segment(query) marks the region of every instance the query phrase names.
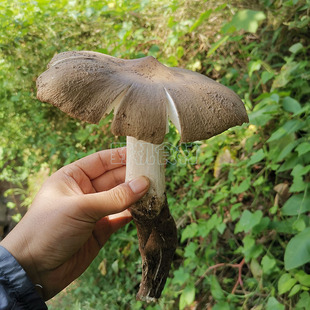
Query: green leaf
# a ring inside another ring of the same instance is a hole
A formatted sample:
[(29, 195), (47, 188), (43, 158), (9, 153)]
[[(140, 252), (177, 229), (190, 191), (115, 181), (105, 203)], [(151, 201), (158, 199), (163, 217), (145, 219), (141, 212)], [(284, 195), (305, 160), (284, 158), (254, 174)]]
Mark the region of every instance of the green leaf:
[(185, 241), (184, 240), (192, 238), (196, 236), (198, 231), (198, 227), (197, 223), (191, 223), (190, 225), (186, 226), (182, 233), (181, 242)]
[(195, 250), (196, 251), (198, 247), (197, 243), (191, 242), (185, 247), (184, 257), (188, 258), (192, 258), (192, 259), (196, 258)]
[(224, 293), (216, 277), (217, 276), (211, 275), (210, 277), (211, 293), (213, 297), (216, 301), (220, 301), (224, 299), (225, 297)]
[(293, 183), (289, 190), (289, 192), (291, 192), (292, 193), (305, 191), (307, 187), (307, 183), (305, 182), (304, 181), (302, 176), (298, 175), (293, 178)]
[(112, 264), (111, 266), (113, 271), (116, 273), (120, 272), (119, 271), (119, 260), (115, 260)]
[(306, 224), (303, 218), (302, 217), (298, 217), (294, 223), (293, 222), (292, 228), (297, 231), (299, 232), (303, 231), (306, 227)]
[(220, 234), (223, 234), (226, 228), (226, 224), (224, 222), (220, 223), (220, 224), (216, 226), (216, 228)]
[(253, 33), (257, 33), (256, 32), (259, 26), (259, 23), (264, 20), (267, 16), (261, 11), (257, 11), (251, 10), (245, 9), (247, 10), (242, 10), (238, 12), (234, 15), (232, 20), (229, 24), (234, 27), (238, 30), (242, 30)]
[(159, 46), (157, 45), (152, 45), (149, 50), (148, 53), (148, 55), (156, 57), (158, 53), (160, 50)]
[(248, 167), (259, 162), (263, 160), (266, 156), (263, 149), (259, 149), (257, 152), (252, 155), (248, 163), (247, 164)]
[(268, 142), (274, 141), (279, 139), (286, 135), (290, 134), (297, 131), (303, 127), (304, 126), (304, 122), (299, 120), (293, 119), (288, 121), (287, 121), (284, 125), (274, 132), (271, 136), (267, 141)]
[(182, 292), (180, 299), (179, 305), (179, 309), (183, 309), (187, 306), (191, 304), (192, 304), (195, 299), (195, 288), (191, 283), (189, 286), (188, 284)]
[(231, 309), (229, 305), (229, 303), (222, 301), (216, 304), (212, 307), (212, 310), (229, 310)]
[(270, 79), (274, 77), (274, 73), (266, 71), (264, 71), (261, 76), (261, 80), (263, 84), (266, 84)]
[(302, 288), (300, 284), (296, 284), (292, 289), (288, 296), (289, 297), (291, 297), (297, 294)]
[(278, 282), (278, 290), (280, 295), (281, 295), (291, 290), (292, 287), (296, 284), (297, 280), (291, 277), (291, 275), (287, 273), (284, 273), (280, 278)]
[(189, 272), (187, 271), (182, 267), (180, 267), (180, 268), (174, 271), (174, 276), (172, 280), (172, 283), (182, 285), (186, 283), (189, 280), (190, 276)]
[(302, 175), (308, 174), (308, 173), (310, 170), (310, 165), (307, 165), (306, 167), (300, 164), (296, 165), (293, 169), (291, 173), (291, 175), (295, 177), (300, 176), (304, 176)]
[(278, 302), (276, 298), (274, 297), (269, 297), (266, 307), (266, 310), (284, 310), (285, 308), (285, 306)]
[(299, 102), (296, 100), (290, 97), (285, 97), (282, 102), (284, 110), (288, 111), (289, 112), (296, 113), (300, 111), (301, 110), (301, 106)]
[(250, 264), (250, 268), (251, 272), (253, 275), (255, 279), (259, 281), (262, 277), (263, 273), (262, 268), (256, 259), (252, 259)]
[(250, 62), (248, 66), (249, 67), (248, 71), (249, 69), (249, 76), (251, 77), (254, 71), (256, 71), (260, 70), (261, 66), (261, 61), (259, 60), (255, 61)]
[(309, 262), (310, 262), (310, 228), (306, 228), (305, 230), (294, 237), (290, 240), (286, 248), (284, 258), (285, 268), (286, 270), (290, 270), (301, 266)]
[(18, 214), (14, 214), (12, 217), (12, 220), (17, 223), (22, 219), (22, 215), (20, 213), (16, 213)]
[(303, 292), (302, 294), (301, 292), (300, 298), (297, 304), (296, 303), (296, 308), (301, 309), (299, 308), (304, 308), (302, 309), (307, 310), (309, 306), (310, 302), (310, 296), (308, 292)]
[(288, 84), (291, 80), (295, 71), (298, 70), (300, 64), (297, 62), (290, 62), (288, 63), (287, 63), (282, 67), (279, 75), (277, 75), (273, 82), (272, 87), (272, 89), (280, 88)]
[(207, 54), (208, 57), (212, 55), (217, 49), (229, 39), (229, 36), (226, 36), (222, 38), (216, 42), (212, 44), (210, 49), (209, 50)]
[(276, 262), (277, 261), (273, 258), (271, 258), (267, 255), (265, 255), (262, 259), (261, 263), (263, 271), (264, 274), (269, 275), (274, 272), (277, 271)]
[(296, 151), (297, 151), (299, 156), (303, 155), (309, 152), (310, 152), (310, 142), (304, 142), (300, 144), (299, 144), (297, 148), (296, 146)]
[(240, 210), (237, 210), (243, 205), (240, 203), (239, 203), (232, 205), (232, 206), (230, 210), (230, 214), (233, 222), (234, 221), (240, 216)]
[(309, 193), (305, 194), (296, 194), (290, 197), (285, 203), (281, 210), (282, 214), (284, 215), (288, 215), (292, 216), (301, 214), (310, 211), (310, 195)]
[(310, 287), (310, 275), (306, 273), (302, 270), (300, 270), (295, 273), (294, 272), (294, 276), (301, 285), (308, 287)]
[(189, 32), (191, 32), (201, 25), (205, 20), (209, 18), (209, 17), (213, 11), (214, 10), (210, 9), (206, 11), (202, 13), (201, 13), (199, 17), (191, 27), (189, 30)]
[(291, 53), (295, 54), (301, 50), (303, 49), (303, 45), (299, 42), (295, 44), (290, 47), (289, 50)]
[(256, 258), (262, 253), (262, 247), (261, 245), (257, 245), (254, 238), (253, 239), (250, 235), (246, 235), (243, 240), (243, 245), (244, 245), (240, 252), (244, 254), (246, 262), (250, 261), (251, 259)]
[(16, 203), (9, 201), (10, 202), (7, 202), (6, 206), (8, 207), (6, 208), (13, 209), (16, 207)]
[(235, 185), (231, 190), (233, 194), (239, 194), (244, 192), (249, 189), (249, 188), (251, 184), (251, 180), (250, 179), (246, 179), (244, 180), (239, 184), (241, 185)]
[(260, 223), (261, 219), (262, 219), (263, 215), (262, 211), (260, 210), (255, 211), (255, 213), (251, 213), (249, 210), (245, 210), (242, 214), (242, 215), (238, 223), (236, 224), (235, 233), (238, 233), (244, 231), (244, 232), (248, 232), (255, 226)]
[(281, 172), (293, 169), (299, 162), (299, 158), (297, 154), (293, 153), (281, 166), (278, 170), (278, 172)]
[(249, 114), (250, 123), (251, 123), (257, 126), (263, 126), (267, 123), (273, 118), (273, 114), (277, 114), (279, 110), (279, 106), (277, 101), (275, 101), (273, 97), (269, 96), (270, 97), (266, 98), (259, 103), (255, 106), (253, 112)]
[(276, 162), (282, 161), (285, 158), (290, 154), (291, 154), (292, 150), (295, 148), (298, 143), (299, 142), (295, 140), (290, 143), (289, 143), (283, 148), (282, 149), (278, 155), (277, 159), (276, 157)]

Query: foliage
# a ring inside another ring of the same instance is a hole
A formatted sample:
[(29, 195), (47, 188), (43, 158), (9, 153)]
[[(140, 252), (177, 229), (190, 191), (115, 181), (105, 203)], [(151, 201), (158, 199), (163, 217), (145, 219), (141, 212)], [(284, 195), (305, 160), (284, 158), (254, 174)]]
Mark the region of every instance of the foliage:
[(203, 73), (232, 88), (245, 101), (251, 124), (232, 129), (207, 141), (197, 142), (190, 145), (179, 145), (179, 138), (173, 127), (167, 136), (167, 142), (172, 146), (167, 168), (167, 193), (170, 206), (178, 227), (179, 243), (170, 277), (158, 305), (145, 305), (133, 299), (142, 274), (135, 228), (132, 224), (113, 236), (86, 273), (66, 292), (49, 303), (51, 309), (179, 309), (288, 309), (307, 309), (310, 301), (309, 199), (310, 146), (309, 142), (310, 112), (309, 14), (310, 4), (308, 0), (261, 1), (224, 3), (212, 1), (136, 1), (123, 0), (99, 1), (47, 1), (43, 0), (29, 1), (5, 0), (0, 3), (0, 52), (0, 116), (2, 129), (0, 143), (0, 180), (12, 183), (17, 189), (8, 194), (20, 195), (25, 204), (29, 206), (29, 183), (47, 163), (50, 171), (97, 150), (110, 147), (111, 143), (124, 141), (122, 137), (113, 137), (108, 130), (112, 114), (98, 125), (84, 124), (69, 118), (50, 106), (35, 100), (35, 80), (55, 53), (68, 50), (93, 50), (124, 58), (133, 58), (153, 55), (168, 66), (179, 66)]

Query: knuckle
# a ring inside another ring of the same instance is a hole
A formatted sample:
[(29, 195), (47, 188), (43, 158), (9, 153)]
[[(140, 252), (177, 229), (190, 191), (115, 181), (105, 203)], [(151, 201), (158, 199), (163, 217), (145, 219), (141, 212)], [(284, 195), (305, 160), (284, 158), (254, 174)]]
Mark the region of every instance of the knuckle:
[(114, 204), (124, 206), (128, 204), (128, 191), (122, 186), (120, 186), (112, 190), (111, 191), (111, 200), (112, 200)]

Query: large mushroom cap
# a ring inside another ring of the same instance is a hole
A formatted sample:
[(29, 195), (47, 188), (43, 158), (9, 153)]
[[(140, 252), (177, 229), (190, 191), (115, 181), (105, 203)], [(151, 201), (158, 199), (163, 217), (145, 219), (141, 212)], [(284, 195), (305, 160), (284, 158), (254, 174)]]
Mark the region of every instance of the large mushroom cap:
[(114, 109), (114, 119), (112, 123), (112, 131), (115, 135), (132, 136), (137, 139), (157, 144), (162, 143), (167, 130), (168, 118), (172, 121), (180, 133), (182, 142), (187, 142), (210, 138), (232, 127), (249, 121), (242, 101), (233, 91), (205, 76), (185, 69), (166, 67), (151, 56), (133, 60), (125, 60), (94, 52), (83, 51), (81, 52), (66, 52), (56, 55), (48, 65), (48, 70), (41, 74), (37, 80), (37, 96), (39, 100), (52, 104), (71, 116), (92, 123), (98, 123), (102, 117)]

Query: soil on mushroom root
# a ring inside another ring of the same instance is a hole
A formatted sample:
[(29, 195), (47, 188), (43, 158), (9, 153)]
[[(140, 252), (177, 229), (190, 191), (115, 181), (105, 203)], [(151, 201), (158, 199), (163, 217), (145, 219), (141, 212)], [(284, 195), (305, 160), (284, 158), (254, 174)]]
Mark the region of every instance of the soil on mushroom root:
[[(166, 282), (177, 245), (177, 231), (175, 223), (170, 213), (168, 206), (166, 196), (163, 205), (162, 203), (160, 213), (155, 217), (151, 217), (149, 212), (145, 213), (141, 212), (141, 202), (136, 208), (136, 205), (132, 206), (130, 210), (137, 228), (139, 243), (139, 248), (142, 259), (142, 278), (139, 291), (137, 295), (137, 299), (147, 301), (156, 301), (160, 296)], [(148, 201), (148, 204), (152, 204), (157, 206), (158, 202), (157, 197), (152, 196)], [(149, 209), (147, 204), (146, 209)]]

